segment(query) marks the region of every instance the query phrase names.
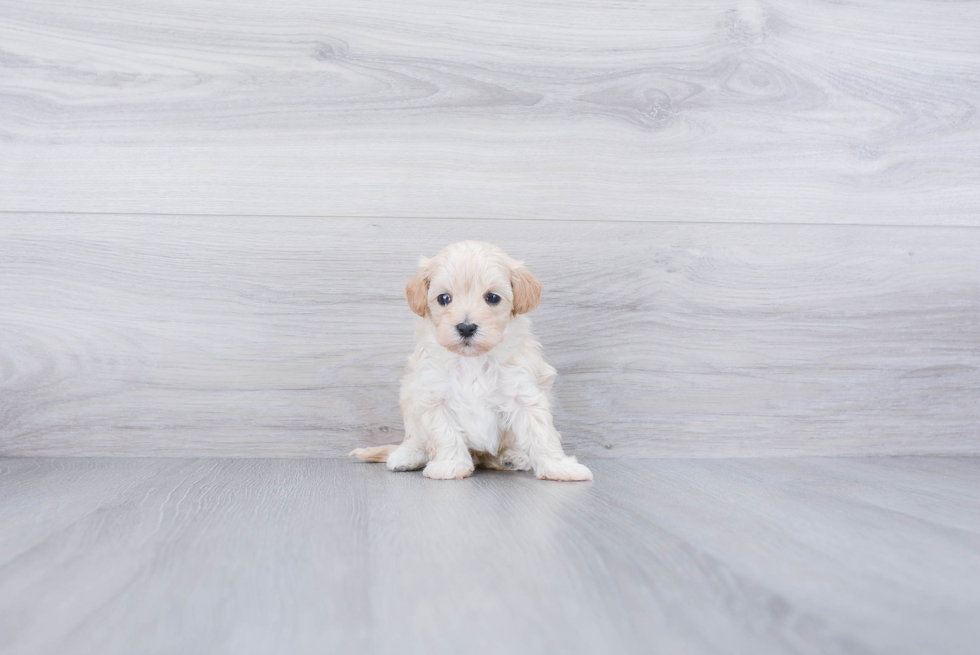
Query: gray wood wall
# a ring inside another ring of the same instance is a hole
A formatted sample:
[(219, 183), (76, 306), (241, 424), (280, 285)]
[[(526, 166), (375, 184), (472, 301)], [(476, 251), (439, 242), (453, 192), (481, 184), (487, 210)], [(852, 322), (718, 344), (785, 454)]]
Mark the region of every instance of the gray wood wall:
[(491, 240), (528, 264), (546, 284), (545, 298), (533, 318), (549, 359), (557, 366), (556, 419), (573, 453), (591, 456), (734, 456), (808, 454), (980, 453), (980, 3), (783, 1), (547, 2), (445, 3), (253, 1), (29, 2), (0, 2), (0, 455), (342, 455), (354, 446), (400, 439), (396, 397), (414, 321), (401, 293), (418, 257), (464, 237)]

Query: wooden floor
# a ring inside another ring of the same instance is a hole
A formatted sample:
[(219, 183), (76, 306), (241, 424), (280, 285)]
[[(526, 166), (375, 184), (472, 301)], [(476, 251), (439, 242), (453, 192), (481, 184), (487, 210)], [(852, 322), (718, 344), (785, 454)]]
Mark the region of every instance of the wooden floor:
[(592, 460), (597, 480), (590, 484), (546, 484), (521, 473), (483, 472), (466, 481), (439, 484), (414, 473), (391, 474), (379, 466), (331, 459), (0, 459), (0, 650), (8, 655), (94, 653), (693, 653), (976, 653), (980, 632), (980, 458), (914, 458)]

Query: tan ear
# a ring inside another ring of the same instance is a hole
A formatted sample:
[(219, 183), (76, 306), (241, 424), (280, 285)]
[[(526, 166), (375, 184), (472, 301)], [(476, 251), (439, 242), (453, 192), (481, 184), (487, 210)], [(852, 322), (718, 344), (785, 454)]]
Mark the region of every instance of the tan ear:
[(540, 281), (524, 266), (518, 265), (512, 271), (511, 279), (513, 292), (513, 314), (522, 314), (534, 310), (539, 304), (543, 287)]
[(428, 268), (425, 261), (419, 267), (415, 275), (409, 282), (406, 287), (406, 295), (409, 306), (413, 312), (424, 318), (427, 310), (428, 300), (427, 296), (429, 289)]

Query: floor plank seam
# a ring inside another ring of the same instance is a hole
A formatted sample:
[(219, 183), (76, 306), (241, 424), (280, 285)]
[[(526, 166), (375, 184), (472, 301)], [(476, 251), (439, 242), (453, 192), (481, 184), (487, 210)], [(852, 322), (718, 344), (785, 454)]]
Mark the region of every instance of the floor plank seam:
[(596, 218), (592, 219), (568, 217), (545, 218), (535, 217), (486, 217), (422, 216), (294, 214), (208, 213), (132, 212), (83, 212), (19, 210), (0, 210), (0, 215), (20, 216), (27, 215), (35, 216), (136, 217), (161, 218), (235, 218), (323, 220), (431, 221), (436, 222), (451, 221), (539, 223), (555, 223), (636, 224), (750, 226), (789, 226), (891, 228), (938, 228), (945, 229), (956, 228), (970, 230), (980, 229), (980, 225), (920, 223), (873, 223), (849, 222), (780, 221), (682, 220)]

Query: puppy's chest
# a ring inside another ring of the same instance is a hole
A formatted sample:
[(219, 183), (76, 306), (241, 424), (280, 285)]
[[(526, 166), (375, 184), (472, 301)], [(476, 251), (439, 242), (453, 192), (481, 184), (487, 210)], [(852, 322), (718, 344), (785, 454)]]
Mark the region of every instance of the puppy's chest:
[(500, 390), (500, 371), (495, 367), (486, 365), (474, 359), (462, 360), (461, 365), (452, 371), (449, 378), (446, 400), (448, 407), (456, 418), (469, 447), (474, 450), (493, 453), (497, 452), (501, 427), (501, 407), (504, 403), (504, 397)]

